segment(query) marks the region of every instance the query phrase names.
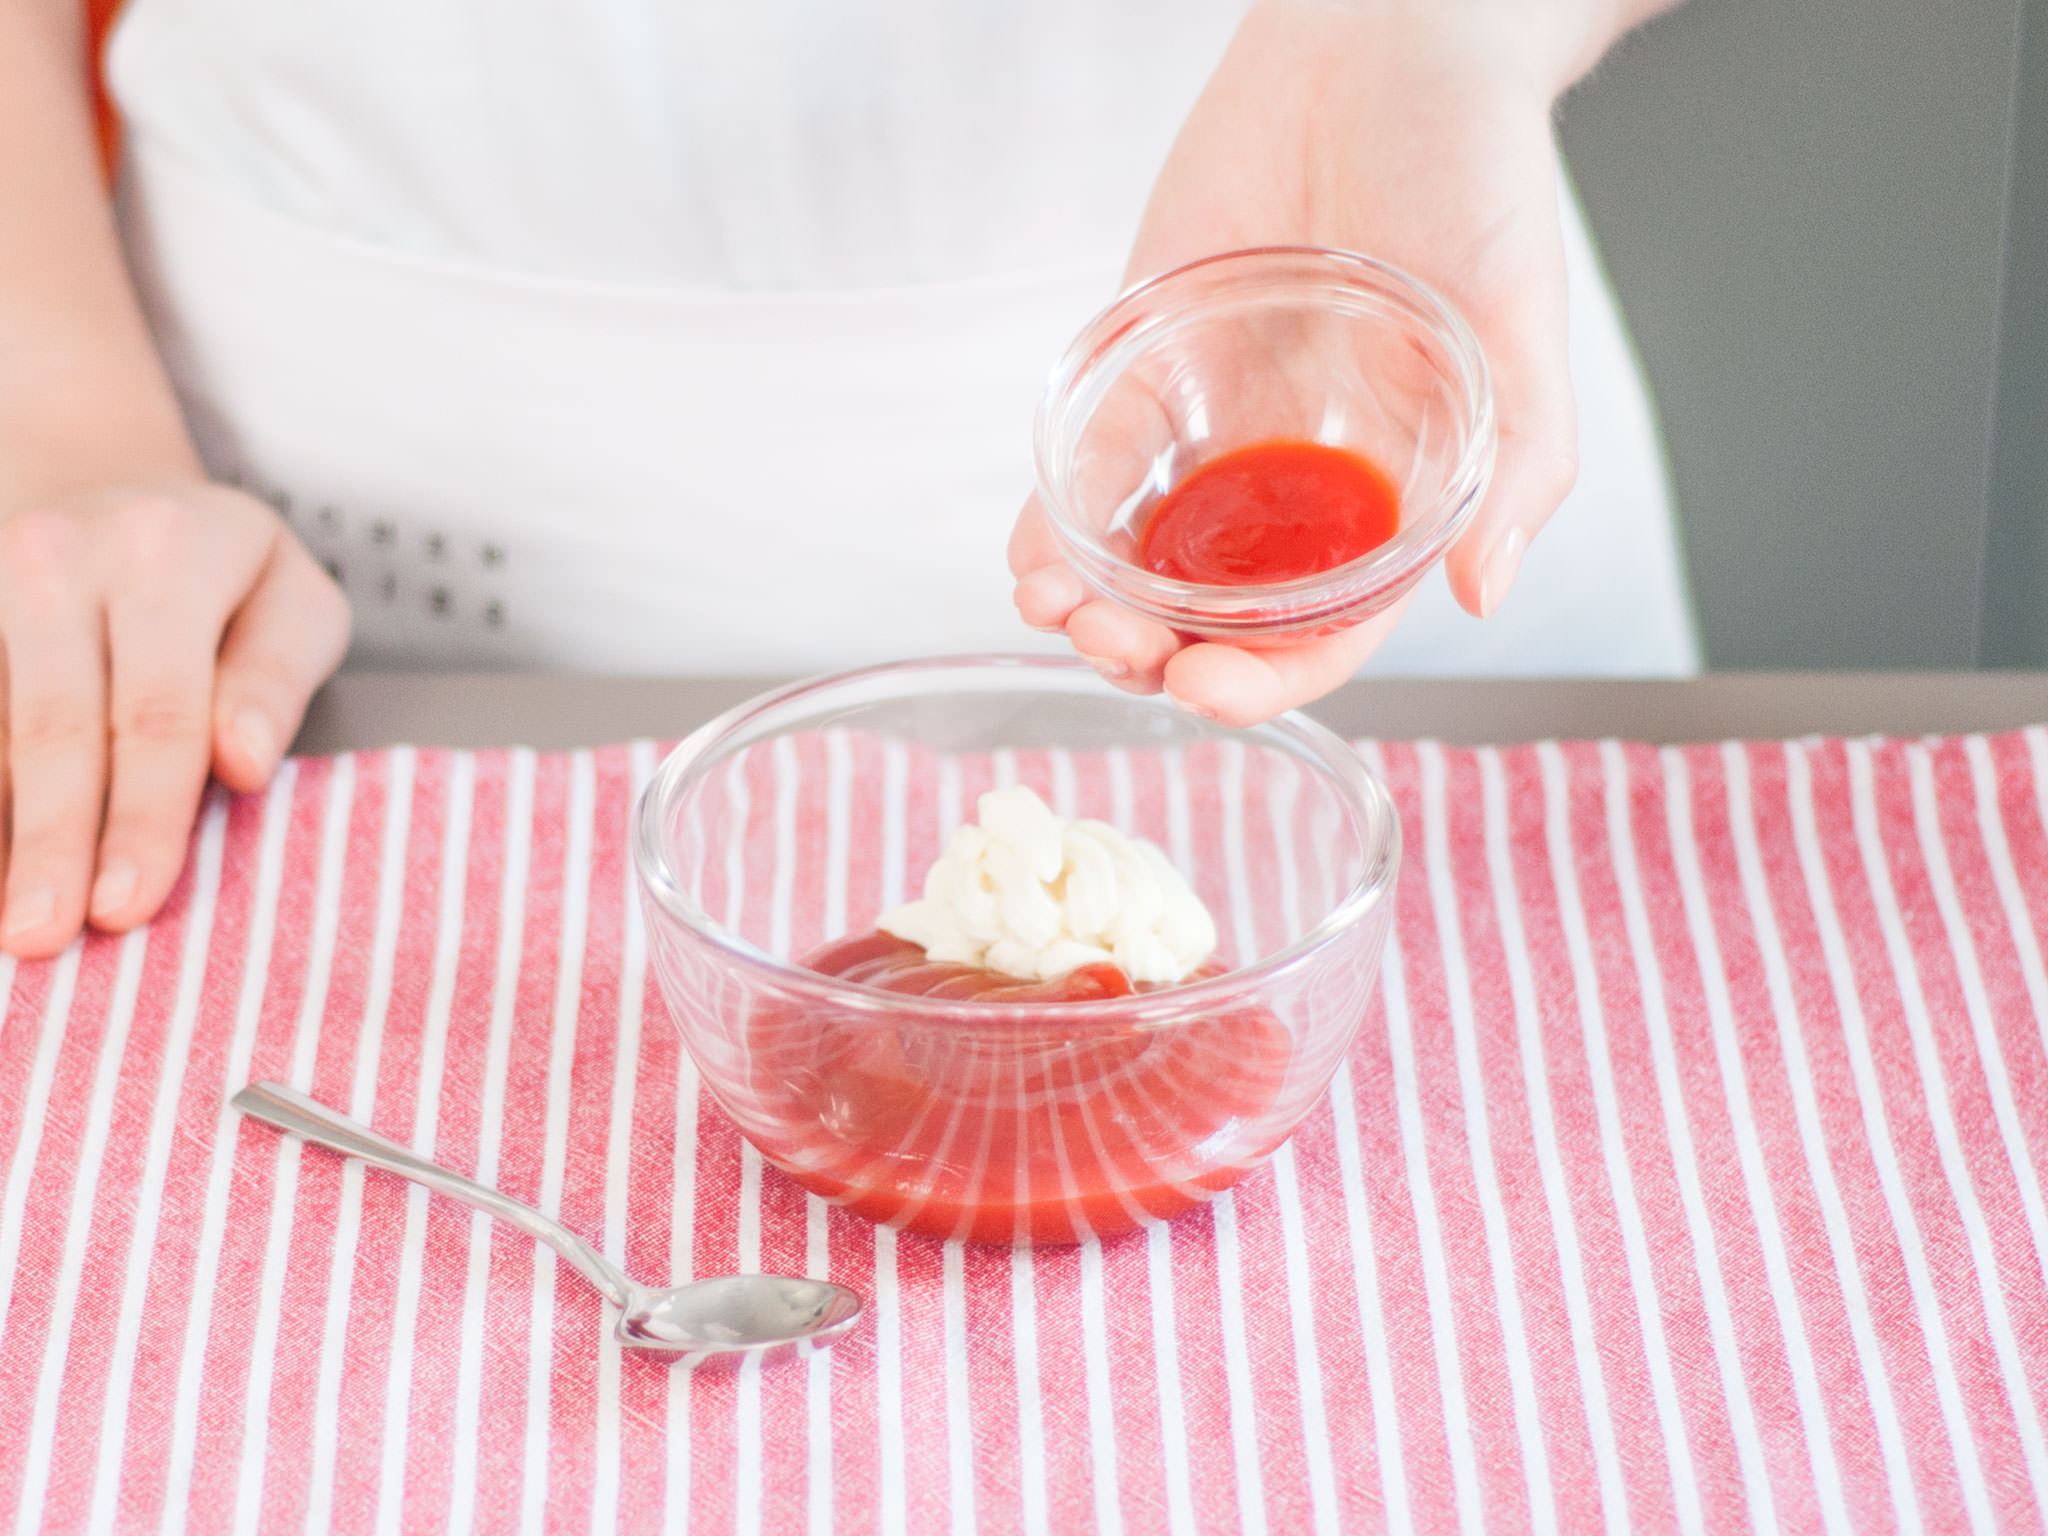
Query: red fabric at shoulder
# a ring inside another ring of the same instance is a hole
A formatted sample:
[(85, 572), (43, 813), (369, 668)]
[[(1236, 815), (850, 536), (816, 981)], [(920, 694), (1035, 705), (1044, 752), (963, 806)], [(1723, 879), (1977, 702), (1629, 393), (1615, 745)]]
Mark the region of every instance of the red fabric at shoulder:
[(110, 186), (113, 180), (119, 159), (121, 127), (118, 114), (107, 91), (104, 63), (107, 38), (125, 0), (84, 0), (88, 34), (88, 45), (94, 117), (103, 171)]

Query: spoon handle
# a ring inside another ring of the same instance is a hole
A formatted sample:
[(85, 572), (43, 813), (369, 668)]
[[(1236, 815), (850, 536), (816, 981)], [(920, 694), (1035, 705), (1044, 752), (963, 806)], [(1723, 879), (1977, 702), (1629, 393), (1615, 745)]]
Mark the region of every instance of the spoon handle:
[(620, 1309), (626, 1308), (633, 1287), (626, 1277), (590, 1244), (540, 1212), (500, 1192), (444, 1168), (281, 1083), (260, 1080), (241, 1089), (230, 1101), (236, 1110), (276, 1128), (420, 1184), (515, 1225), (554, 1249)]

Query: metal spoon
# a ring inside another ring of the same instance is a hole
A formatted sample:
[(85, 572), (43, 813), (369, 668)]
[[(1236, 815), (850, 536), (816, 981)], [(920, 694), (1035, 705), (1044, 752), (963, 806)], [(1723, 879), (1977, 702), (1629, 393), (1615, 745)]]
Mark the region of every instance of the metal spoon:
[(791, 1348), (801, 1342), (824, 1345), (851, 1329), (863, 1308), (858, 1294), (828, 1281), (768, 1275), (719, 1276), (663, 1290), (638, 1286), (589, 1244), (544, 1214), (499, 1192), (443, 1168), (281, 1083), (260, 1080), (238, 1091), (230, 1102), (241, 1112), (278, 1129), (411, 1180), (516, 1225), (555, 1250), (619, 1309), (617, 1337), (625, 1345), (680, 1354), (685, 1364), (731, 1363), (748, 1354)]

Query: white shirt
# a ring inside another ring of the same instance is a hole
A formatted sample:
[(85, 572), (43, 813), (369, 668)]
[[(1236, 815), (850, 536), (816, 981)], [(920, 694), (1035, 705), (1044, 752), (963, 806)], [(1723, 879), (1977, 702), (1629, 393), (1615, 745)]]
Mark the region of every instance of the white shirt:
[[(1038, 4), (631, 0), (436, 0), (133, 0), (110, 49), (110, 77), (131, 133), (122, 218), (145, 303), (209, 464), (277, 500), (355, 600), (358, 660), (731, 672), (805, 669), (935, 650), (1031, 648), (1009, 605), (1002, 540), (1029, 483), (1029, 415), (1051, 359), (1113, 288), (1154, 172), (1241, 13), (1241, 0), (1041, 0)], [(1574, 332), (1588, 488), (1619, 464), (1622, 482), (1569, 505), (1500, 619), (1478, 626), (1425, 595), (1389, 656), (1435, 670), (1690, 670), (1694, 656), (1652, 423), (1612, 301), (1574, 230)], [(1554, 536), (1562, 579), (1538, 580)]]

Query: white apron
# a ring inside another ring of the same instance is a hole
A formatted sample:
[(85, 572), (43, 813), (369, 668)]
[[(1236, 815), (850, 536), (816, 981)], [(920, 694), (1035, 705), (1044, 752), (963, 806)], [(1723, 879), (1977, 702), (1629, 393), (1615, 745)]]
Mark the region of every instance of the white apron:
[(1100, 270), (927, 288), (820, 295), (709, 295), (521, 276), (408, 257), (299, 226), (211, 184), (144, 140), (132, 145), (122, 211), (148, 311), (209, 467), (275, 501), (352, 598), (356, 660), (381, 664), (554, 666), (599, 671), (769, 673), (960, 649), (1013, 649), (1032, 641), (1010, 604), (1003, 540), (1029, 482), (1029, 426), (1050, 337), (1085, 318), (1114, 277)]
[[(422, 192), (408, 205), (398, 169), (366, 167), (299, 123), (261, 71), (291, 75), (271, 56), (179, 51), (208, 16), (248, 0), (136, 0), (116, 39), (114, 81), (130, 125), (120, 200), (121, 225), (148, 315), (208, 466), (272, 500), (348, 591), (357, 618), (352, 663), (698, 673), (791, 672), (949, 650), (1051, 648), (1014, 617), (1003, 542), (1029, 482), (1029, 422), (1048, 367), (1069, 336), (1113, 293), (1123, 244), (1142, 204), (1142, 165), (1090, 184), (1077, 232), (998, 195), (977, 213), (936, 154), (928, 202), (990, 227), (958, 247), (930, 206), (898, 208), (907, 238), (874, 212), (889, 184), (867, 190), (838, 239), (802, 182), (804, 146), (757, 153), (767, 215), (753, 216), (747, 178), (723, 163), (686, 187), (723, 239), (706, 243), (676, 207), (650, 208), (645, 231), (596, 229), (633, 202), (563, 176), (527, 211), (504, 189), (458, 208), (462, 155), (419, 136)], [(1652, 420), (1619, 321), (1571, 207), (1575, 369), (1585, 423), (1582, 487), (1528, 558), (1523, 579), (1495, 621), (1468, 620), (1434, 580), (1378, 666), (1412, 672), (1682, 672), (1697, 665)], [(1151, 164), (1201, 77), (1189, 69), (1133, 133)], [(990, 247), (1036, 257), (1031, 271), (981, 276)], [(382, 125), (401, 147), (436, 121)], [(747, 157), (745, 137), (720, 141), (719, 155)], [(368, 64), (341, 83), (377, 90)], [(972, 123), (971, 102), (932, 106)], [(1036, 194), (1054, 212), (1064, 207), (1057, 185)], [(593, 168), (611, 164), (596, 141), (584, 148)], [(216, 97), (247, 110), (209, 118)]]

